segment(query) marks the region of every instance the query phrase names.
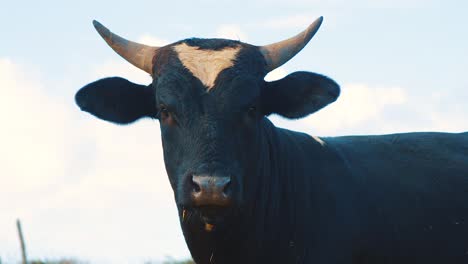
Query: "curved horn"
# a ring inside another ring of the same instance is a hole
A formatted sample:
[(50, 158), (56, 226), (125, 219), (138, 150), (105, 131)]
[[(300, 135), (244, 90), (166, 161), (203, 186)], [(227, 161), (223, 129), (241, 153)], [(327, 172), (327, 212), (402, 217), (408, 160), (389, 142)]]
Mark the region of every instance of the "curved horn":
[(264, 46), (259, 47), (260, 51), (263, 55), (265, 59), (267, 64), (267, 68), (268, 72), (272, 71), (285, 63), (293, 57), (300, 51), (304, 48), (304, 47), (312, 38), (318, 30), (322, 23), (324, 17), (320, 17), (311, 24), (308, 28), (297, 35), (293, 37), (279, 42)]
[(139, 68), (152, 75), (153, 73), (153, 65), (152, 61), (154, 56), (159, 48), (160, 47), (153, 47), (141, 44), (135, 42), (129, 41), (113, 33), (99, 22), (93, 19), (93, 24), (97, 31), (110, 47), (122, 57), (135, 66)]

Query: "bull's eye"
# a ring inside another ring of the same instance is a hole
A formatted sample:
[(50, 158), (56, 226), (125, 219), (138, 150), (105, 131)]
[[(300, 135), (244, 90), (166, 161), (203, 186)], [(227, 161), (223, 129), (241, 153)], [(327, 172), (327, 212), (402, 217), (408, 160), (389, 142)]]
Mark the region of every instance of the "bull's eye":
[(161, 122), (168, 125), (172, 125), (173, 123), (173, 118), (171, 113), (165, 105), (161, 105), (159, 111), (158, 116)]

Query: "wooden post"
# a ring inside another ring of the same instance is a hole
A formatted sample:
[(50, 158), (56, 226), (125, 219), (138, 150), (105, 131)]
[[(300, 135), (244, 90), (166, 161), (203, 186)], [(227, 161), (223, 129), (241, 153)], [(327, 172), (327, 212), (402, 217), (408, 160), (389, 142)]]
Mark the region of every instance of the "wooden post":
[(19, 219), (18, 218), (16, 222), (17, 226), (18, 234), (20, 242), (21, 247), (22, 259), (22, 264), (27, 264), (26, 248), (25, 245), (24, 238), (21, 226), (21, 223)]

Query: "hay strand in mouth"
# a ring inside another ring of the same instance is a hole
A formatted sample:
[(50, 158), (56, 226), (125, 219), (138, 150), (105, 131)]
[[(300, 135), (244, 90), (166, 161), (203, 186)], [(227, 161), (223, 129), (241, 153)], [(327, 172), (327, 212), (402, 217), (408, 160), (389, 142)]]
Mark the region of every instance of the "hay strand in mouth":
[(205, 229), (207, 232), (211, 232), (214, 228), (214, 225), (213, 224), (205, 223)]

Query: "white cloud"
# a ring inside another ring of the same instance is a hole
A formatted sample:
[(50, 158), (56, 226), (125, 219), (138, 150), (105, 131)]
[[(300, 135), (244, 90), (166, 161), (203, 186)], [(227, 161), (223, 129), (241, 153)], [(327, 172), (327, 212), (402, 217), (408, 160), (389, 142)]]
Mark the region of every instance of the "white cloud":
[[(47, 199), (41, 211), (50, 212), (56, 223), (41, 226), (57, 230), (62, 230), (65, 235), (57, 235), (47, 240), (49, 245), (60, 244), (72, 254), (77, 254), (69, 249), (77, 250), (81, 258), (92, 259), (99, 255), (112, 263), (122, 263), (135, 262), (135, 258), (147, 257), (152, 258), (168, 255), (180, 257), (188, 255), (179, 225), (172, 191), (164, 167), (158, 122), (150, 120), (144, 120), (129, 126), (119, 126), (107, 123), (90, 116), (80, 123), (81, 131), (78, 139), (93, 140), (93, 147), (88, 150), (94, 159), (75, 160), (74, 166), (91, 168), (81, 175), (79, 181), (65, 186)], [(45, 233), (36, 233), (38, 242)], [(138, 246), (134, 247), (134, 241), (138, 241)], [(114, 252), (122, 252), (116, 256)]]
[(65, 105), (55, 98), (48, 97), (43, 94), (43, 86), (38, 78), (29, 79), (32, 75), (30, 69), (23, 68), (6, 59), (0, 59), (0, 88), (2, 95), (0, 99), (0, 118), (3, 124), (0, 134), (0, 144), (2, 148), (0, 155), (2, 162), (1, 171), (2, 185), (4, 189), (0, 195), (14, 191), (28, 192), (34, 189), (40, 189), (47, 188), (49, 182), (54, 182), (58, 174), (63, 174), (65, 161), (64, 156), (64, 148), (66, 140), (66, 127), (68, 122), (65, 117), (69, 115), (69, 111)]
[(11, 60), (0, 58), (0, 89), (2, 96), (0, 96), (0, 120), (2, 120), (2, 128), (0, 132), (0, 184), (1, 188), (0, 197), (0, 232), (2, 238), (0, 242), (0, 249), (9, 251), (16, 248), (17, 244), (14, 223), (16, 217), (30, 218), (41, 202), (43, 195), (52, 190), (56, 182), (60, 181), (65, 172), (67, 161), (65, 157), (65, 148), (67, 144), (67, 121), (65, 117), (69, 115), (68, 109), (56, 98), (49, 97), (44, 95), (44, 87), (37, 75), (31, 67), (24, 67), (14, 64)]
[(345, 126), (354, 126), (380, 118), (384, 110), (389, 107), (392, 107), (403, 104), (407, 101), (407, 95), (403, 89), (399, 87), (372, 87), (362, 84), (350, 84), (343, 87), (341, 97), (329, 111), (319, 112), (311, 117), (311, 121), (320, 124), (318, 128), (324, 131), (333, 131)]
[[(0, 88), (3, 95), (0, 99), (0, 119), (3, 124), (0, 137), (1, 153), (0, 184), (2, 188), (0, 195), (0, 235), (0, 256), (12, 256), (11, 261), (18, 261), (18, 244), (14, 223), (17, 216), (23, 220), (30, 255), (34, 257), (50, 257), (75, 256), (87, 260), (100, 259), (99, 263), (133, 263), (168, 255), (180, 258), (189, 256), (180, 229), (172, 191), (164, 168), (158, 122), (150, 120), (144, 120), (129, 126), (119, 126), (101, 121), (79, 110), (77, 106), (63, 103), (71, 101), (54, 97), (46, 92), (38, 74), (31, 74), (35, 67), (18, 65), (8, 59), (0, 59)], [(127, 73), (119, 64), (110, 63), (98, 68), (94, 74), (107, 76), (121, 73), (130, 78), (141, 78), (131, 72), (132, 66), (126, 62)]]
[(241, 29), (239, 25), (231, 24), (225, 24), (219, 26), (216, 32), (216, 36), (220, 38), (230, 39), (234, 40), (238, 40), (244, 42), (246, 42), (248, 38), (246, 33), (244, 33)]

